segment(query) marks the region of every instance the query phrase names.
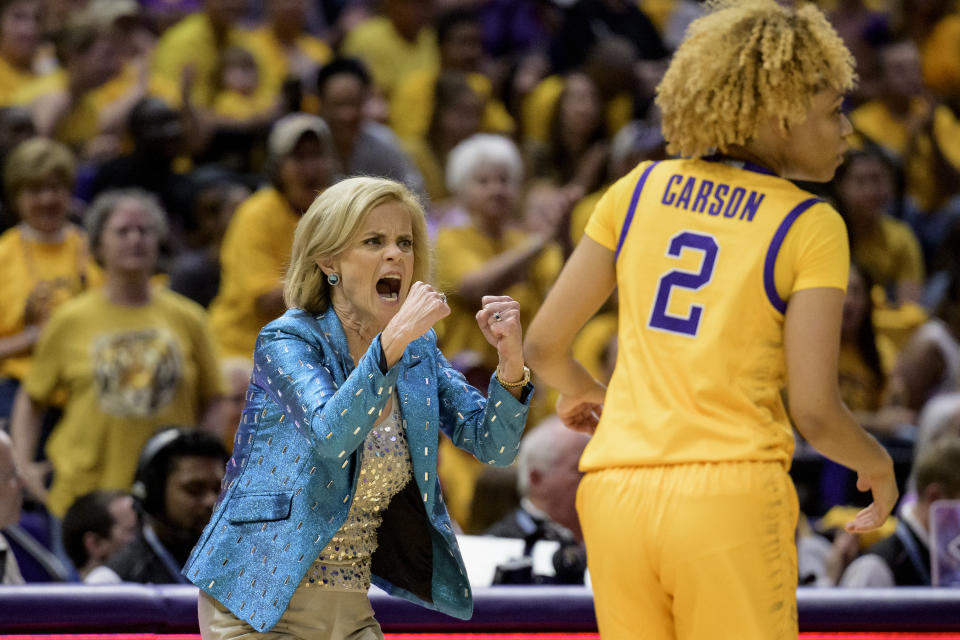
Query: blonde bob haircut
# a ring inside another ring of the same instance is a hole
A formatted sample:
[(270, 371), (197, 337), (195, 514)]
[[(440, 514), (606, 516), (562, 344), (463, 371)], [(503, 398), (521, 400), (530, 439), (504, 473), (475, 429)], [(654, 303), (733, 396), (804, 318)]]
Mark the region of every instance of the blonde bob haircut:
[(814, 94), (829, 87), (843, 94), (852, 88), (856, 79), (852, 55), (822, 13), (811, 3), (795, 8), (778, 5), (774, 0), (712, 0), (708, 5), (709, 13), (691, 23), (658, 88), (656, 101), (662, 112), (662, 128), (670, 153), (691, 157), (699, 157), (751, 141), (761, 121), (773, 117), (784, 127), (804, 121)]
[(3, 170), (3, 180), (7, 196), (12, 203), (24, 189), (38, 186), (49, 180), (56, 182), (71, 192), (75, 185), (76, 163), (74, 155), (68, 147), (52, 139), (41, 137), (32, 137), (18, 144), (10, 153), (5, 162)]
[(411, 214), (414, 262), (413, 280), (427, 281), (431, 272), (431, 258), (424, 210), (417, 197), (403, 184), (387, 179), (368, 177), (356, 177), (346, 179), (328, 188), (314, 200), (299, 222), (295, 230), (290, 259), (284, 281), (284, 301), (288, 308), (300, 308), (315, 314), (325, 311), (329, 305), (330, 291), (326, 276), (316, 263), (318, 259), (335, 257), (348, 247), (369, 213), (378, 206), (397, 202)]

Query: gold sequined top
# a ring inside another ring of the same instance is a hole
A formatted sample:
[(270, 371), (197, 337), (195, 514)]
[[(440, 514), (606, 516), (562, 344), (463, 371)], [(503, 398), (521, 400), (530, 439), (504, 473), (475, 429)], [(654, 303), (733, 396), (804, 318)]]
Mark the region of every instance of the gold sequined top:
[(407, 439), (398, 408), (398, 398), (394, 394), (391, 414), (368, 433), (362, 446), (361, 463), (355, 495), (345, 522), (318, 556), (305, 575), (300, 587), (319, 587), (334, 590), (368, 592), (371, 580), (371, 558), (377, 547), (377, 532), (382, 520), (381, 513), (412, 477), (412, 466)]

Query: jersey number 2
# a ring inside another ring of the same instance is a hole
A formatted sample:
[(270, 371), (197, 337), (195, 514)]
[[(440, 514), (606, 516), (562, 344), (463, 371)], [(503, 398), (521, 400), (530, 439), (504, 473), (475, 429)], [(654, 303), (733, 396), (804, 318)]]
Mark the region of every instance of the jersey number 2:
[(669, 271), (660, 278), (652, 311), (649, 322), (651, 328), (694, 337), (697, 336), (703, 310), (702, 305), (691, 305), (689, 314), (685, 317), (672, 315), (667, 312), (671, 291), (675, 287), (697, 291), (711, 281), (716, 264), (718, 245), (713, 236), (684, 230), (671, 239), (666, 255), (679, 258), (685, 248), (700, 251), (703, 255), (699, 272), (693, 272), (676, 269)]

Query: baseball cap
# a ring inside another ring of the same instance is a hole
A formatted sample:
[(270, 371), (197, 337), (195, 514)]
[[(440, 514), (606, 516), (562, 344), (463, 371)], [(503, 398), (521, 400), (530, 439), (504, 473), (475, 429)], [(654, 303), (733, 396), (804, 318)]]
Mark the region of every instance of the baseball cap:
[(268, 137), (267, 146), (269, 155), (274, 158), (280, 158), (289, 154), (294, 148), (304, 134), (313, 133), (324, 143), (328, 142), (330, 138), (329, 128), (323, 119), (314, 115), (303, 113), (293, 113), (280, 118), (273, 126)]

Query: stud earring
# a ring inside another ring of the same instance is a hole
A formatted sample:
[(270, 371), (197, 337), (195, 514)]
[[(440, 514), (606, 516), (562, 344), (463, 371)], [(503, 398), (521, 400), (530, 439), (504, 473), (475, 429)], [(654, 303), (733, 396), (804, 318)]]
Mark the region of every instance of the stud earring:
[(339, 284), (340, 280), (340, 276), (335, 273), (331, 273), (327, 275), (327, 281), (331, 286), (335, 286)]

